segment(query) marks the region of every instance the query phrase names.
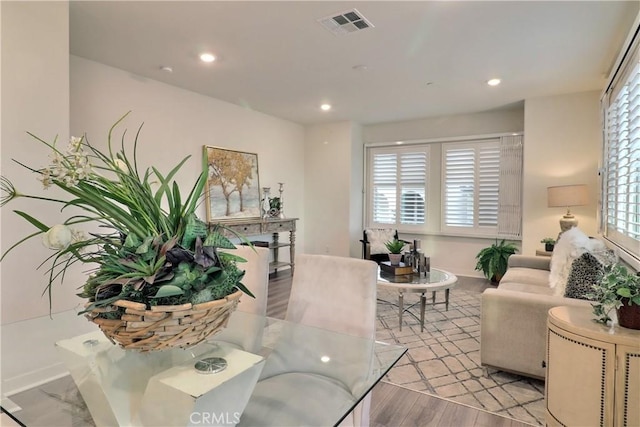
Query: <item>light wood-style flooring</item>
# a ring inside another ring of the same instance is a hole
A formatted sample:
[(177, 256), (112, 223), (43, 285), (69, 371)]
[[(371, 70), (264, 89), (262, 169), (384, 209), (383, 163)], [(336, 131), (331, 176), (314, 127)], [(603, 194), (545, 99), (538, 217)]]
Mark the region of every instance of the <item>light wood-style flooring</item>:
[[(524, 423), (477, 409), (424, 393), (411, 390), (385, 382), (381, 382), (373, 389), (370, 418), (370, 426), (375, 427), (398, 427), (413, 426), (428, 427), (432, 426), (445, 427), (526, 427), (530, 425)], [(270, 278), (268, 295), (267, 316), (284, 319), (291, 289), (292, 277), (287, 269)], [(468, 290), (476, 290), (480, 292), (492, 286), (488, 280), (474, 278), (460, 277), (456, 288)]]

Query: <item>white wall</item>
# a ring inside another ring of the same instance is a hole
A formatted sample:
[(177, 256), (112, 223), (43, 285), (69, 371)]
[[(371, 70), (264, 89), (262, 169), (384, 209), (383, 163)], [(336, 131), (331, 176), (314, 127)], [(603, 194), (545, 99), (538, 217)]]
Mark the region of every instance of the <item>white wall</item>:
[[(277, 195), (278, 182), (284, 182), (285, 214), (289, 217), (298, 217), (297, 250), (303, 250), (305, 241), (304, 237), (303, 194), (304, 128), (300, 125), (152, 80), (133, 75), (127, 72), (78, 57), (71, 56), (71, 128), (74, 133), (86, 132), (92, 141), (105, 140), (109, 128), (118, 118), (128, 111), (133, 111), (119, 129), (127, 129), (131, 139), (140, 124), (145, 122), (138, 145), (140, 165), (155, 165), (161, 170), (169, 171), (181, 159), (189, 155), (193, 156), (175, 179), (189, 189), (199, 174), (203, 146), (208, 145), (255, 153), (258, 157), (260, 187), (271, 187), (271, 195)], [(198, 214), (202, 219), (207, 218), (203, 203)], [(285, 259), (289, 251), (280, 251)]]
[(543, 246), (538, 242), (545, 237), (556, 237), (560, 231), (559, 220), (567, 210), (563, 208), (547, 208), (547, 187), (559, 185), (578, 184), (587, 184), (590, 195), (590, 205), (570, 208), (580, 223), (578, 227), (591, 236), (597, 234), (597, 221), (596, 217), (599, 193), (598, 182), (598, 165), (601, 152), (601, 122), (599, 108), (599, 92), (593, 91), (573, 94), (527, 99), (525, 103), (525, 123), (523, 205), (523, 249), (525, 253), (532, 254)]
[(357, 124), (352, 125), (351, 146), (351, 176), (350, 185), (350, 217), (349, 224), (350, 246), (350, 257), (360, 258), (362, 255), (362, 244), (358, 241), (362, 238), (363, 222), (363, 205), (364, 183), (364, 146), (362, 142), (362, 126)]
[[(508, 110), (422, 119), (407, 121), (367, 125), (363, 127), (363, 138), (366, 143), (375, 143), (418, 140), (502, 133), (522, 132), (524, 128), (524, 112), (522, 108)], [(423, 234), (412, 234), (400, 233), (401, 238), (408, 240), (418, 239), (422, 240), (422, 250), (431, 257), (431, 264), (459, 275), (482, 277), (482, 273), (475, 270), (475, 255), (483, 248), (491, 244), (494, 240), (466, 237), (444, 236), (437, 233)], [(432, 191), (429, 203), (428, 221), (431, 229), (439, 229), (440, 201)], [(429, 181), (436, 186), (440, 178), (433, 170)], [(440, 156), (440, 151), (435, 149), (431, 151), (431, 156)]]
[[(52, 142), (57, 133), (64, 144), (68, 136), (69, 115), (68, 4), (60, 2), (33, 3), (29, 2), (2, 2), (2, 175), (10, 177), (20, 192), (28, 194), (42, 194), (42, 184), (36, 180), (36, 175), (11, 160), (16, 159), (36, 168), (47, 166), (49, 149), (27, 135), (26, 130)], [(31, 316), (35, 313), (45, 314), (49, 311), (48, 299), (40, 297), (46, 285), (45, 269), (36, 271), (36, 267), (51, 253), (42, 246), (39, 239), (34, 239), (10, 253), (1, 266), (2, 324)], [(2, 234), (1, 245), (3, 254), (16, 242), (37, 230), (24, 220), (13, 214), (10, 210), (23, 210), (50, 225), (59, 222), (60, 216), (51, 204), (23, 199), (18, 199), (3, 208), (1, 227)], [(75, 293), (77, 284), (72, 280), (63, 287), (57, 285), (56, 293), (62, 297), (53, 301), (54, 311), (70, 308), (69, 297)], [(44, 195), (55, 196), (56, 192), (52, 190)]]
[[(297, 242), (299, 251), (304, 249), (303, 189), (304, 185), (304, 130), (302, 126), (141, 77), (69, 55), (68, 36), (68, 4), (64, 2), (2, 2), (2, 173), (14, 179), (20, 190), (42, 194), (42, 188), (31, 173), (26, 172), (10, 162), (10, 158), (17, 158), (37, 167), (46, 166), (49, 151), (32, 142), (23, 132), (29, 130), (50, 141), (57, 134), (64, 145), (70, 134), (77, 135), (86, 132), (92, 143), (104, 147), (109, 127), (128, 110), (133, 111), (119, 130), (127, 129), (131, 138), (140, 124), (145, 122), (139, 143), (139, 163), (167, 171), (189, 154), (193, 158), (176, 178), (183, 188), (190, 189), (199, 173), (204, 144), (258, 153), (260, 185), (277, 188), (277, 182), (285, 182), (285, 211), (288, 217), (301, 217)], [(81, 267), (68, 274), (64, 287), (56, 284), (53, 295), (53, 318), (49, 319), (48, 300), (40, 295), (46, 282), (41, 271), (36, 271), (36, 266), (50, 254), (37, 240), (20, 247), (1, 264), (2, 328), (2, 395), (64, 373), (66, 369), (58, 361), (54, 347), (55, 340), (96, 329), (70, 309), (84, 302), (74, 294), (87, 278)], [(2, 210), (2, 250), (32, 231), (33, 227), (10, 212), (10, 208), (24, 210), (35, 215), (49, 226), (66, 219), (47, 203), (27, 206), (22, 203), (13, 203)], [(205, 217), (204, 204), (198, 215)]]
[(350, 122), (336, 122), (327, 124), (307, 126), (305, 137), (305, 190), (304, 207), (306, 252), (314, 254), (327, 254), (339, 256), (349, 256), (351, 243), (350, 227), (352, 212), (352, 160), (353, 153), (352, 142), (357, 124)]
[(405, 141), (425, 139), (454, 137), (509, 132), (522, 132), (524, 125), (523, 107), (487, 112), (427, 118), (405, 121), (381, 123), (363, 126), (363, 140), (367, 143)]
[[(34, 174), (14, 163), (12, 159), (19, 160), (39, 169), (47, 164), (49, 150), (25, 133), (29, 131), (50, 141), (58, 134), (62, 144), (68, 139), (69, 121), (69, 60), (68, 4), (64, 2), (1, 2), (1, 43), (2, 57), (1, 102), (2, 120), (1, 133), (1, 175), (10, 177), (20, 192), (28, 194), (42, 194), (42, 186)], [(36, 268), (51, 252), (44, 248), (38, 238), (14, 249), (0, 265), (1, 329), (1, 361), (2, 393), (17, 388), (50, 373), (49, 368), (56, 364), (53, 342), (63, 328), (48, 317), (49, 307), (47, 298), (41, 296), (46, 283), (45, 270)], [(13, 244), (36, 229), (11, 211), (15, 209), (25, 211), (52, 226), (62, 218), (57, 209), (46, 203), (19, 199), (2, 208), (0, 245), (3, 255)], [(75, 295), (81, 273), (77, 269), (72, 272), (64, 286), (56, 284), (53, 311), (61, 311), (79, 304), (79, 299)], [(73, 314), (66, 319), (67, 330), (82, 332), (87, 320)], [(32, 328), (25, 329), (17, 320), (38, 316)], [(30, 377), (24, 373), (41, 369), (35, 377)], [(46, 195), (54, 197), (57, 193), (51, 189)]]

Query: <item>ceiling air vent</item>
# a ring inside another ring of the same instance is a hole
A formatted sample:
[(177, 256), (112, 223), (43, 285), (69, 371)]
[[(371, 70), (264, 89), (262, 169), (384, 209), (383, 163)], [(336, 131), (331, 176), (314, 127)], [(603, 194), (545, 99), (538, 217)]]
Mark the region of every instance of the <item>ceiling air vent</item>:
[(360, 12), (355, 9), (350, 10), (338, 13), (332, 15), (318, 20), (318, 22), (335, 35), (340, 35), (366, 29), (373, 26)]

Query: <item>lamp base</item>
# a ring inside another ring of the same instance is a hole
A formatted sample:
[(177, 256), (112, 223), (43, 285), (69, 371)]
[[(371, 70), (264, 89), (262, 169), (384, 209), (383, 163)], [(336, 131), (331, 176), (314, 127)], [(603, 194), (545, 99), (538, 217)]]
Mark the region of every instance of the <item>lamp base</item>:
[(560, 219), (560, 223), (561, 231), (564, 232), (574, 227), (577, 227), (578, 223), (578, 221), (575, 217), (574, 215), (567, 213), (569, 214), (566, 214)]

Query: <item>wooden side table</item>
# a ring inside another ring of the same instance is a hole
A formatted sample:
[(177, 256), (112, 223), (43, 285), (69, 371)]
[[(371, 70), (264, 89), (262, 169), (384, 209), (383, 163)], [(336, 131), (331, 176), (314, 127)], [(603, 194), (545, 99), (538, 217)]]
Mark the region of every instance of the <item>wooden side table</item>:
[[(270, 264), (270, 273), (277, 273), (279, 269), (289, 266), (293, 275), (295, 264), (295, 244), (296, 222), (299, 218), (287, 218), (283, 219), (277, 218), (270, 219), (244, 220), (240, 220), (232, 222), (224, 222), (226, 228), (222, 231), (227, 237), (232, 238), (237, 237), (234, 232), (246, 237), (270, 234), (272, 235), (272, 241), (267, 244), (273, 255), (273, 260)], [(289, 261), (281, 261), (279, 257), (279, 249), (289, 247)], [(289, 237), (288, 241), (279, 241), (279, 232), (289, 232)]]
[(562, 307), (554, 307), (549, 311), (547, 341), (547, 363), (545, 393), (546, 401), (546, 421), (548, 426), (640, 426), (640, 331), (618, 327), (611, 328), (595, 322), (590, 307)]

